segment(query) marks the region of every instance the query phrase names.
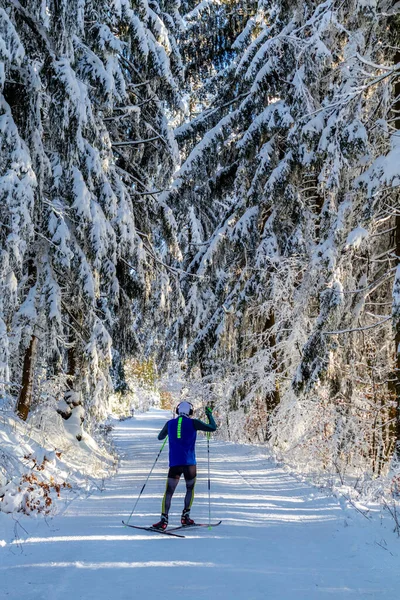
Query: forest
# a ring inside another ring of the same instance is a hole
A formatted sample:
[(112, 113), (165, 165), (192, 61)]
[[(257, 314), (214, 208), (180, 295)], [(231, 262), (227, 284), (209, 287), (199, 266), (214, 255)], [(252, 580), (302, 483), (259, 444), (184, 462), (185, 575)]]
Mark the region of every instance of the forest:
[(174, 407), (182, 387), (197, 409), (212, 405), (222, 440), (266, 446), (281, 463), (317, 482), (346, 484), (373, 498), (400, 496), (400, 2), (393, 0), (71, 0), (0, 0), (0, 512), (48, 512), (60, 490), (112, 474), (117, 460), (109, 437), (111, 413), (122, 418), (149, 406)]

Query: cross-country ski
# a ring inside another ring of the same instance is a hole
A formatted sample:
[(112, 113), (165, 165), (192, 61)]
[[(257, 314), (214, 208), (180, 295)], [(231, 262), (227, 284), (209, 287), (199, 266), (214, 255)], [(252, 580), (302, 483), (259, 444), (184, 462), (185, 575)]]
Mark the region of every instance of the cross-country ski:
[[(179, 537), (184, 538), (184, 536), (182, 535), (176, 534), (172, 532), (176, 530), (175, 529), (165, 530), (158, 529), (150, 526), (148, 527), (141, 526), (137, 526), (132, 524), (125, 523), (123, 520), (122, 522), (124, 526), (144, 531), (148, 531), (157, 533), (162, 534), (169, 535), (175, 537)], [(180, 529), (180, 527), (176, 528), (176, 529)]]
[[(122, 521), (124, 526), (133, 528), (141, 530), (152, 531), (159, 533), (164, 533), (170, 535), (174, 535), (173, 531), (174, 532), (184, 529), (190, 529), (198, 527), (206, 527), (211, 529), (220, 525), (222, 521), (217, 522), (209, 524), (199, 523), (195, 523), (187, 525), (183, 525), (175, 527), (170, 527), (167, 529), (162, 529), (151, 527), (136, 526), (136, 525)], [(180, 535), (176, 535), (176, 537), (185, 537)]]
[(195, 523), (187, 525), (181, 525), (177, 527), (170, 527), (169, 526), (168, 531), (174, 531), (182, 529), (189, 529), (198, 527), (202, 527), (213, 528), (219, 526), (222, 522), (222, 520), (221, 520), (214, 523)]

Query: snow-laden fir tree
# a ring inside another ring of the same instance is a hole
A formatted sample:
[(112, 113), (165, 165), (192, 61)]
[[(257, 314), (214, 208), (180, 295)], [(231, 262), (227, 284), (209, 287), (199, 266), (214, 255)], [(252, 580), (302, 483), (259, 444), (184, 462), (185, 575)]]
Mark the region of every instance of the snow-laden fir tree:
[(106, 415), (112, 347), (118, 356), (143, 350), (143, 322), (151, 317), (154, 339), (161, 333), (160, 320), (168, 321), (170, 283), (161, 253), (176, 250), (173, 216), (160, 195), (178, 161), (177, 145), (169, 129), (167, 111), (172, 115), (180, 109), (179, 81), (183, 73), (176, 39), (182, 25), (176, 0), (162, 2), (82, 0), (70, 2), (0, 0), (0, 385), (18, 396), (17, 411), (25, 420), (32, 405), (51, 397), (58, 401), (58, 410), (66, 419), (74, 412), (78, 434), (84, 408), (89, 416), (98, 418)]
[(270, 438), (276, 449), (304, 467), (334, 470), (343, 475), (348, 469), (379, 474), (388, 463), (399, 440), (399, 394), (396, 355), (398, 343), (398, 274), (399, 140), (398, 126), (399, 62), (399, 3), (367, 1), (288, 2), (263, 0), (234, 45), (237, 55), (220, 76), (220, 91), (207, 111), (177, 131), (178, 140), (185, 144), (207, 129), (180, 169), (165, 202), (176, 204), (188, 275), (183, 281), (187, 312), (179, 325), (180, 340), (191, 365), (199, 366), (204, 381), (209, 383), (231, 435), (262, 440)]

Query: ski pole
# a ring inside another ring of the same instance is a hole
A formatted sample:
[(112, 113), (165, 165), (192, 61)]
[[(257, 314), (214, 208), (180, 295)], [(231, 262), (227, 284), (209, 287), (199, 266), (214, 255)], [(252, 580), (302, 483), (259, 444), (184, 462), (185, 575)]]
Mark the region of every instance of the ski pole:
[(210, 471), (210, 434), (211, 433), (207, 432), (207, 444), (208, 464), (208, 489), (209, 509), (209, 522), (208, 529), (212, 529), (211, 524), (211, 492)]
[(158, 459), (159, 458), (166, 443), (168, 438), (168, 436), (167, 436), (164, 441), (157, 455), (152, 467), (142, 488), (137, 499), (128, 519), (125, 525), (129, 524), (129, 522), (135, 510), (141, 496), (151, 475), (156, 464)]

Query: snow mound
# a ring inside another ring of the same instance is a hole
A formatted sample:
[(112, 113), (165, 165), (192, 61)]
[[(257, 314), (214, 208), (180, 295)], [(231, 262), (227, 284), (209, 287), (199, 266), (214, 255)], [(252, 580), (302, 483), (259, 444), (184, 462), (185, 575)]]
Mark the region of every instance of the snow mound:
[[(64, 420), (52, 407), (42, 407), (31, 415), (27, 422), (23, 422), (10, 410), (2, 410), (0, 424), (0, 512), (9, 513), (21, 512), (27, 514), (56, 514), (66, 500), (78, 495), (83, 491), (87, 492), (94, 488), (99, 488), (103, 480), (115, 472), (116, 462), (111, 450), (104, 445), (100, 445), (95, 439), (82, 429), (78, 413), (75, 419)], [(79, 418), (80, 442), (76, 437)]]

